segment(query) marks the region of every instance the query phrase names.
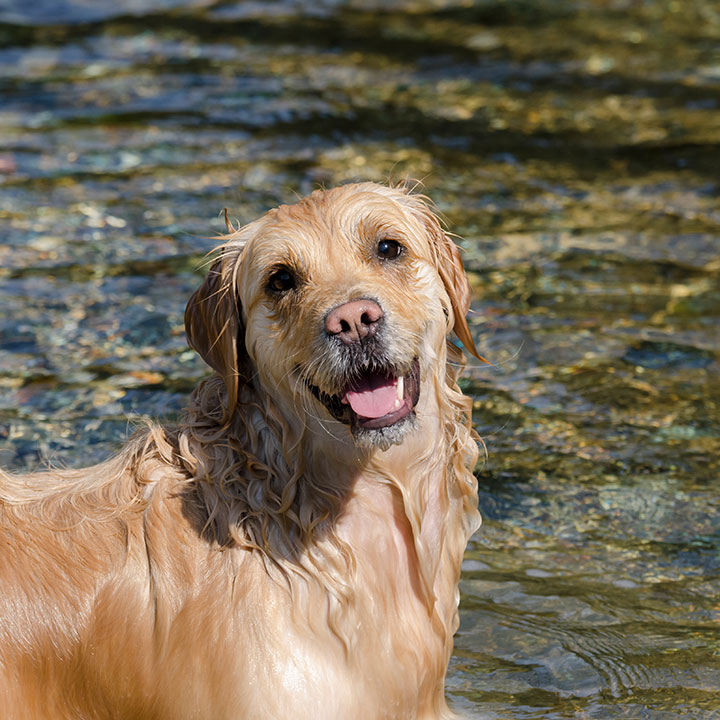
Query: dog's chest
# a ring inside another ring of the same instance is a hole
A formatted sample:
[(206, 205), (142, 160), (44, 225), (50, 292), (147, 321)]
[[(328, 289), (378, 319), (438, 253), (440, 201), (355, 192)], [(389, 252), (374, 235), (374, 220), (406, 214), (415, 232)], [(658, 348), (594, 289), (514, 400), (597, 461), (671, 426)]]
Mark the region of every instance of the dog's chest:
[[(418, 707), (430, 706), (442, 683), (447, 660), (445, 639), (407, 578), (401, 583), (384, 572), (370, 576), (363, 570), (355, 577), (358, 585), (343, 597), (334, 597), (335, 589), (312, 584), (295, 590), (290, 603), (284, 588), (277, 595), (265, 592), (266, 603), (258, 622), (264, 628), (255, 638), (255, 646), (249, 654), (258, 660), (249, 679), (253, 705), (259, 717), (308, 717), (317, 720), (355, 719), (353, 712), (358, 711), (357, 719), (410, 717)], [(382, 561), (391, 560), (386, 554)]]
[(346, 515), (337, 532), (352, 556), (353, 569), (340, 578), (321, 573), (315, 578), (293, 580), (291, 593), (281, 582), (265, 587), (261, 596), (248, 598), (251, 626), (259, 630), (253, 634), (249, 655), (256, 660), (250, 675), (245, 675), (251, 702), (249, 717), (272, 717), (305, 716), (320, 720), (353, 719), (352, 709), (358, 709), (357, 719), (423, 717), (422, 708), (432, 708), (442, 696), (442, 684), (450, 647), (447, 622), (443, 622), (425, 599), (411, 532), (386, 503), (395, 501), (388, 496), (372, 498), (375, 512), (368, 513), (365, 505)]

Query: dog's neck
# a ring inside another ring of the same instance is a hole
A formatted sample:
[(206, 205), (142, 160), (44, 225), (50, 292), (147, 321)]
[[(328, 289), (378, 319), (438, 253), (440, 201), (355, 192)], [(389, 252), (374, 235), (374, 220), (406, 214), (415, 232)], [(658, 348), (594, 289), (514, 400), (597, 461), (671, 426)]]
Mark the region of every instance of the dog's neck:
[(383, 487), (390, 489), (400, 501), (419, 556), (432, 575), (441, 559), (445, 528), (452, 514), (469, 512), (457, 487), (468, 483), (467, 448), (458, 448), (458, 438), (452, 435), (458, 425), (457, 410), (448, 400), (445, 376), (429, 379), (418, 407), (417, 427), (388, 450), (356, 448), (348, 430), (338, 423), (319, 423), (311, 417), (303, 418), (256, 387), (246, 385), (241, 390), (238, 407), (229, 423), (222, 415), (224, 385), (216, 375), (198, 387), (180, 424), (178, 456), (194, 478), (199, 520), (207, 536), (222, 545), (245, 545), (259, 549), (277, 543), (282, 547), (272, 547), (272, 555), (297, 556), (306, 547), (335, 532), (335, 527), (355, 502)]
[[(475, 481), (470, 471), (477, 454), (475, 441), (462, 417), (470, 408), (451, 380), (439, 374), (425, 383), (425, 391), (417, 408), (417, 427), (401, 443), (384, 450), (357, 449), (344, 428), (322, 433), (305, 420), (296, 422), (297, 413), (285, 412), (273, 399), (251, 387), (243, 387), (238, 408), (229, 423), (222, 415), (224, 384), (217, 376), (198, 387), (178, 428), (176, 455), (190, 477), (185, 496), (185, 512), (210, 545), (250, 550), (244, 557), (260, 556), (282, 586), (298, 576), (311, 581), (328, 602), (329, 624), (343, 643), (352, 643), (361, 614), (373, 611), (356, 607), (357, 597), (385, 598), (389, 606), (405, 597), (430, 624), (445, 663), (457, 621), (457, 585), (465, 542), (479, 524)], [(354, 582), (367, 591), (358, 594)]]

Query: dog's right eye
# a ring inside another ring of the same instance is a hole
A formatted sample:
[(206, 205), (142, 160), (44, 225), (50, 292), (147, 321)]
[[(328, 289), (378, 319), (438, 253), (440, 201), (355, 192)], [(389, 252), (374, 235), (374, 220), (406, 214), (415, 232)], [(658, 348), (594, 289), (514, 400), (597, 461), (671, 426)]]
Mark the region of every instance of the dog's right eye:
[(268, 289), (277, 293), (283, 293), (293, 289), (296, 285), (295, 276), (286, 268), (280, 268), (273, 273), (269, 278), (268, 283)]

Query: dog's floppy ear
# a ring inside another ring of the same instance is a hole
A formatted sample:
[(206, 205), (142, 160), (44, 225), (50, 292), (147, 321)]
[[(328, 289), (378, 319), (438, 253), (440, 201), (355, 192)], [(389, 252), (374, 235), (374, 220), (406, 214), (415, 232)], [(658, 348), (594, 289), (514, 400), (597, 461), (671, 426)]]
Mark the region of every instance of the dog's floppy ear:
[(236, 290), (233, 268), (238, 259), (224, 256), (213, 264), (203, 284), (190, 298), (185, 311), (185, 326), (188, 343), (221, 378), (226, 386), (228, 402), (228, 420), (232, 415), (237, 404), (240, 372), (247, 361), (241, 315), (241, 309)]
[(488, 364), (492, 364), (478, 353), (467, 323), (466, 316), (470, 307), (470, 286), (463, 265), (458, 246), (443, 229), (438, 218), (429, 208), (423, 198), (419, 199), (423, 202), (422, 213), (423, 219), (429, 238), (437, 270), (443, 282), (446, 291), (450, 299), (454, 322), (452, 329), (467, 351), (480, 360)]

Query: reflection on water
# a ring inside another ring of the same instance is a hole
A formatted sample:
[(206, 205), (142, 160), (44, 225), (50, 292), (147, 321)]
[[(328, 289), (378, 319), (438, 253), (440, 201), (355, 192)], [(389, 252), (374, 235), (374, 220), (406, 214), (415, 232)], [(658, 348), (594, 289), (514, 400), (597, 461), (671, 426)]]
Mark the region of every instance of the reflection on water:
[(0, 466), (31, 469), (46, 460), (83, 465), (107, 455), (125, 434), (134, 413), (172, 418), (205, 369), (184, 343), (183, 304), (199, 280), (194, 271), (222, 223), (216, 213), (224, 207), (242, 221), (317, 187), (355, 179), (420, 178), (462, 240), (474, 290), (472, 322), (479, 348), (497, 367), (471, 367), (465, 389), (475, 397), (475, 422), (488, 447), (488, 459), (479, 469), (483, 526), (471, 543), (464, 568), (462, 620), (447, 685), (454, 704), (470, 716), (493, 718), (720, 718), (720, 385), (720, 184), (720, 10), (714, 0), (561, 0), (448, 0), (221, 2), (206, 0), (4, 0), (0, 13)]

